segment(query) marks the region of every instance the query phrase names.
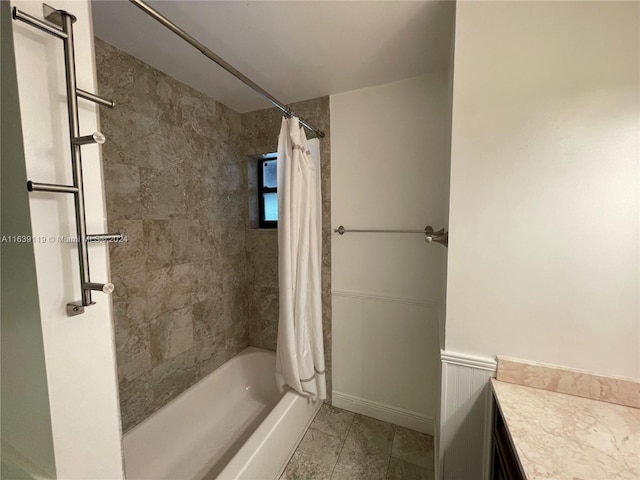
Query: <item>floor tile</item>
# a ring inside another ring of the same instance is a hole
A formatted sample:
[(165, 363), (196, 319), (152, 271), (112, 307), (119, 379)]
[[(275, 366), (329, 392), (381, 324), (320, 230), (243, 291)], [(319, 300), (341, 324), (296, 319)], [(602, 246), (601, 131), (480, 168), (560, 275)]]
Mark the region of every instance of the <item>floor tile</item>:
[(323, 405), (299, 446), (282, 476), (282, 480), (434, 480), (433, 437), (371, 418), (359, 415), (328, 405)]
[(279, 480), (329, 480), (333, 469), (335, 465), (343, 443), (340, 438), (311, 428), (309, 428), (282, 475)]
[(333, 473), (332, 480), (384, 480), (389, 462), (395, 428), (391, 424), (360, 415), (356, 415), (345, 441), (343, 448)]
[(433, 469), (421, 467), (392, 457), (389, 464), (386, 480), (434, 480), (434, 473)]
[(327, 404), (323, 404), (310, 427), (328, 434), (336, 436), (342, 439), (345, 438), (354, 419), (354, 413), (331, 406)]
[(397, 427), (393, 442), (392, 457), (429, 469), (433, 469), (434, 464), (433, 451), (433, 437), (428, 435), (401, 427)]

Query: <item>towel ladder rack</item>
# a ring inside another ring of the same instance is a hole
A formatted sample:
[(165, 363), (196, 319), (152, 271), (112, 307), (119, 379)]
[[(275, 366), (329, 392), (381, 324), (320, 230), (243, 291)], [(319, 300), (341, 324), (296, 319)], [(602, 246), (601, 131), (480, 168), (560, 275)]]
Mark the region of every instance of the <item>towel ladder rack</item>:
[(84, 313), (85, 307), (95, 304), (91, 296), (92, 291), (113, 292), (114, 286), (110, 283), (95, 283), (90, 281), (89, 261), (87, 244), (93, 242), (120, 242), (124, 240), (121, 233), (87, 235), (86, 230), (84, 192), (81, 153), (82, 145), (103, 144), (106, 138), (99, 131), (90, 135), (80, 136), (78, 108), (78, 97), (110, 108), (114, 108), (114, 102), (78, 88), (76, 84), (75, 55), (74, 47), (73, 24), (78, 18), (64, 10), (59, 10), (43, 3), (43, 14), (48, 23), (13, 7), (12, 18), (27, 24), (62, 40), (64, 52), (67, 101), (73, 175), (73, 185), (67, 185), (27, 182), (27, 191), (32, 192), (71, 193), (74, 197), (77, 237), (78, 257), (81, 287), (81, 300), (67, 303), (66, 308), (68, 317)]

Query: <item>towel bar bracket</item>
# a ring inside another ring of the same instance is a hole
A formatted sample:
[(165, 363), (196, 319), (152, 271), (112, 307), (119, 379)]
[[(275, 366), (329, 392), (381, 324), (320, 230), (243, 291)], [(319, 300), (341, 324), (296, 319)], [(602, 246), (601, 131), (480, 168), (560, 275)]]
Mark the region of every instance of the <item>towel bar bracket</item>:
[[(82, 301), (78, 301), (76, 302), (71, 302), (66, 304), (66, 312), (68, 317), (76, 316), (85, 313), (85, 306)], [(90, 303), (95, 305), (95, 302)]]

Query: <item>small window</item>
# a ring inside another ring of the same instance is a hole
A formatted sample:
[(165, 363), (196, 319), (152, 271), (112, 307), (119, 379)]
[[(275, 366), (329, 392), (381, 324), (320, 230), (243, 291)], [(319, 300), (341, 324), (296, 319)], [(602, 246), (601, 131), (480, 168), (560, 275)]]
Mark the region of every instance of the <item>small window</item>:
[(277, 190), (277, 154), (273, 153), (264, 155), (258, 161), (257, 165), (258, 169), (259, 222), (260, 228), (277, 228), (278, 213)]

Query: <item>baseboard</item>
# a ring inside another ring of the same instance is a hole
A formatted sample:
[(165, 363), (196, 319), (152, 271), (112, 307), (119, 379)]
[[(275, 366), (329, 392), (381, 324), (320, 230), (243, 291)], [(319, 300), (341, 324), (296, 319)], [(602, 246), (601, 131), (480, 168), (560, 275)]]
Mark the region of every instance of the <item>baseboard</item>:
[(336, 407), (374, 418), (434, 436), (434, 419), (430, 418), (425, 415), (398, 407), (365, 399), (340, 392), (333, 391), (332, 400), (332, 405)]
[(2, 477), (3, 479), (6, 475), (8, 479), (23, 480), (50, 480), (55, 478), (54, 474), (46, 472), (10, 445), (6, 443), (2, 443), (0, 451), (2, 462)]

